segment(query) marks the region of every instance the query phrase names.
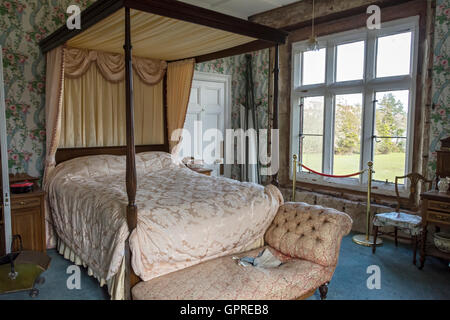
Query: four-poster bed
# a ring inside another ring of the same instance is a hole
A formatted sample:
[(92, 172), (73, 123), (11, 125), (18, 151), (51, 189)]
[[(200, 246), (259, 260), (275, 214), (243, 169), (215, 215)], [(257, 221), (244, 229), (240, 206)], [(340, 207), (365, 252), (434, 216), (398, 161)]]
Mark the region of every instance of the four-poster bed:
[[(155, 151), (169, 152), (179, 138), (173, 131), (183, 126), (192, 79), (194, 63), (276, 46), (275, 55), (273, 111), (273, 129), (278, 129), (278, 45), (285, 42), (287, 34), (281, 31), (180, 2), (169, 0), (100, 0), (81, 13), (82, 30), (68, 30), (64, 25), (40, 43), (42, 51), (47, 54), (46, 114), (47, 122), (47, 153), (43, 186), (49, 187), (51, 178), (58, 174), (55, 165), (63, 163), (71, 163), (72, 159), (92, 155), (126, 155), (126, 189), (127, 201), (126, 218), (129, 234), (125, 243), (125, 267), (124, 298), (129, 299), (131, 286), (140, 280), (133, 274), (130, 241), (132, 232), (137, 228), (138, 210), (136, 203), (137, 184), (136, 153)], [(108, 127), (121, 127), (120, 119), (111, 119), (112, 109), (99, 110), (104, 103), (108, 109), (110, 103), (99, 100), (87, 101), (70, 100), (72, 95), (83, 94), (85, 88), (91, 88), (93, 83), (110, 96), (117, 98), (117, 91), (125, 90), (125, 129), (97, 128), (107, 118), (112, 124)], [(145, 137), (146, 122), (137, 130), (136, 123), (135, 108), (136, 94), (142, 105), (147, 106), (146, 101), (154, 99), (150, 120), (155, 114), (163, 130), (158, 139)], [(98, 82), (93, 74), (99, 70), (104, 77), (110, 77), (117, 87), (112, 87)], [(155, 88), (159, 80), (163, 83), (148, 96), (149, 87), (141, 83), (149, 78), (154, 79), (150, 82)], [(85, 70), (81, 72), (68, 70), (70, 65), (83, 65)], [(135, 145), (136, 132), (143, 137), (140, 145)], [(108, 142), (108, 136), (111, 132), (118, 137)], [(277, 185), (277, 174), (272, 175), (272, 183)], [(69, 132), (75, 139), (62, 138)], [(85, 133), (91, 125), (95, 132)], [(95, 105), (97, 109), (89, 111), (89, 105)]]

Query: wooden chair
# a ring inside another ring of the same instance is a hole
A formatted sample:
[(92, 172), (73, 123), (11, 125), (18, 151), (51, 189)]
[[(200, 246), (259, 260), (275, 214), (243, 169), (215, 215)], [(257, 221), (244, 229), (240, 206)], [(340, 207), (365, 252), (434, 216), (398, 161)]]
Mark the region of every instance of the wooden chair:
[[(372, 246), (372, 252), (375, 253), (376, 249), (376, 240), (379, 235), (383, 234), (394, 235), (395, 245), (398, 246), (398, 230), (408, 231), (412, 238), (405, 238), (411, 240), (413, 244), (413, 264), (416, 264), (417, 243), (422, 230), (421, 227), (422, 218), (418, 215), (405, 213), (400, 211), (401, 201), (398, 189), (398, 180), (403, 179), (409, 179), (410, 183), (410, 193), (408, 201), (411, 207), (411, 211), (415, 212), (419, 211), (420, 205), (416, 202), (418, 182), (423, 181), (423, 186), (428, 183), (431, 188), (432, 181), (428, 180), (420, 174), (416, 173), (409, 173), (408, 175), (395, 177), (395, 190), (397, 198), (397, 206), (395, 212), (391, 212), (376, 214), (373, 221), (373, 229), (374, 243)], [(382, 227), (394, 227), (394, 232), (382, 232), (378, 230)]]

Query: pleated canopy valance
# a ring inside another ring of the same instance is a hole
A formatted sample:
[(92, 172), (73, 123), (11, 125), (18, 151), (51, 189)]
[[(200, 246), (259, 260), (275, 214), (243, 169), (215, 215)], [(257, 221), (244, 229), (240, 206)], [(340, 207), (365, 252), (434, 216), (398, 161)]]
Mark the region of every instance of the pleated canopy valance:
[[(120, 54), (65, 46), (60, 46), (47, 54), (46, 105), (47, 151), (46, 167), (44, 180), (56, 165), (55, 156), (57, 148), (75, 148), (121, 146), (126, 145), (126, 135), (125, 56)], [(134, 135), (136, 145), (159, 145), (170, 144), (171, 149), (178, 141), (180, 136), (171, 137), (176, 128), (183, 128), (195, 64), (194, 58), (170, 63), (155, 59), (132, 56), (134, 90), (132, 91), (134, 104)], [(167, 110), (164, 112), (164, 98), (167, 103)], [(175, 141), (166, 141), (165, 137), (172, 138)], [(161, 83), (167, 74), (166, 84)]]
[[(130, 10), (131, 28), (131, 36), (133, 40), (133, 54), (138, 56), (171, 61), (187, 58), (218, 51), (245, 44), (257, 40), (256, 38), (241, 35), (192, 23), (135, 10)], [(125, 35), (124, 24), (125, 11), (121, 9), (68, 41), (67, 44), (72, 47), (101, 50), (106, 52), (123, 53), (123, 40)]]
[[(125, 59), (123, 54), (76, 48), (70, 47), (66, 47), (64, 56), (65, 74), (66, 77), (77, 78), (85, 74), (89, 69), (92, 63), (96, 64), (103, 77), (107, 80), (113, 82), (123, 81), (125, 76)], [(148, 58), (142, 58), (134, 55), (132, 61), (133, 68), (136, 73), (145, 84), (152, 85), (158, 84), (163, 78), (167, 68), (167, 62)]]

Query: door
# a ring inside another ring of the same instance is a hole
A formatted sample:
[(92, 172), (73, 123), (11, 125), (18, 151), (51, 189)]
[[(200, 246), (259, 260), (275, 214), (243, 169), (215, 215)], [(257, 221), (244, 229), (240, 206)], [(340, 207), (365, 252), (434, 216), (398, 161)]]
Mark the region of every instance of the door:
[[(5, 242), (4, 250), (0, 250), (10, 254), (11, 242), (11, 214), (10, 205), (9, 182), (8, 156), (7, 151), (7, 138), (6, 117), (5, 94), (4, 90), (3, 69), (2, 55), (0, 53), (0, 181), (0, 188), (1, 192), (0, 199), (0, 209), (1, 213), (0, 218), (0, 233), (4, 233), (2, 236), (0, 246), (1, 247), (3, 242)], [(2, 52), (2, 48), (0, 45), (0, 52)]]
[(224, 157), (224, 147), (225, 129), (230, 127), (226, 123), (227, 114), (229, 110), (229, 76), (201, 73), (195, 72), (194, 79), (192, 85), (190, 98), (184, 128), (181, 154), (182, 158), (187, 157), (193, 157), (197, 160), (203, 160), (206, 164), (205, 166), (213, 169), (212, 175), (218, 176), (224, 174), (222, 165)]

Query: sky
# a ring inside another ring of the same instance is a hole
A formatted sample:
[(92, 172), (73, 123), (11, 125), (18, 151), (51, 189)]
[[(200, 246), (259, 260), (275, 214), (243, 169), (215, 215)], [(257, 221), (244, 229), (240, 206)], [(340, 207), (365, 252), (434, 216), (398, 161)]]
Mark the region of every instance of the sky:
[[(409, 74), (410, 66), (411, 32), (402, 33), (378, 38), (378, 45), (376, 63), (376, 77), (383, 77)], [(337, 81), (359, 80), (363, 78), (364, 62), (364, 51), (365, 41), (359, 41), (355, 42), (337, 45), (336, 78)], [(303, 57), (303, 85), (323, 83), (325, 79), (325, 65), (326, 49), (324, 48), (318, 51), (312, 51), (304, 52)]]

